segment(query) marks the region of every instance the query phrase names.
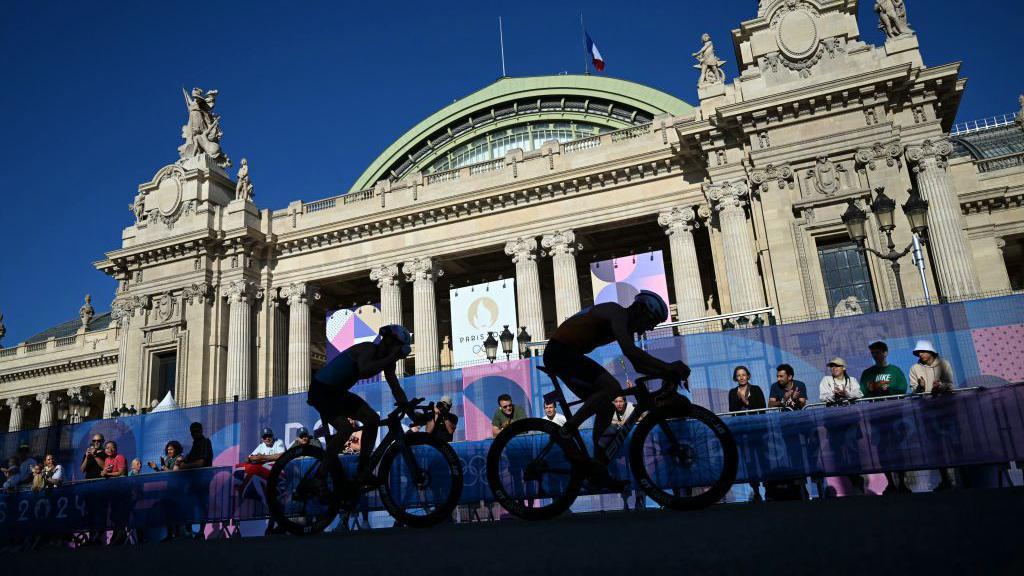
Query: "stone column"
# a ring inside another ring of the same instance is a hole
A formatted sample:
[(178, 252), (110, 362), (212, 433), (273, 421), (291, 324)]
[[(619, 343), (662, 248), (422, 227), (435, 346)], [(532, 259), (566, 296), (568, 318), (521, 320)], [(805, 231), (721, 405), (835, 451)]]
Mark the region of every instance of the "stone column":
[(21, 431), (22, 421), (22, 408), (19, 398), (6, 398), (6, 404), (10, 409), (10, 415), (8, 429), (9, 432)]
[(723, 247), (729, 291), (733, 312), (741, 312), (765, 307), (764, 291), (760, 281), (744, 208), (749, 191), (748, 185), (743, 182), (710, 185), (707, 190), (708, 199), (718, 213), (719, 223), (723, 238)]
[(51, 426), (54, 422), (54, 405), (49, 392), (43, 392), (36, 394), (36, 399), (40, 404), (40, 414), (38, 428), (43, 428)]
[[(518, 318), (520, 326), (525, 326), (533, 341), (541, 341), (546, 339), (536, 251), (538, 246), (536, 241), (533, 237), (524, 238), (520, 237), (507, 242), (505, 249), (505, 253), (513, 258), (516, 268), (516, 285)], [(518, 335), (518, 329), (513, 331)]]
[(109, 381), (100, 383), (99, 388), (104, 394), (103, 412), (101, 416), (104, 419), (113, 417), (112, 416), (113, 411), (117, 408), (114, 394), (117, 385), (115, 381)]
[(552, 255), (556, 296), (556, 309), (557, 323), (561, 324), (565, 319), (577, 313), (580, 309), (580, 300), (575, 255), (577, 248), (573, 231), (568, 230), (553, 232), (542, 237), (541, 245)]
[(907, 158), (912, 166), (921, 196), (929, 202), (928, 219), (928, 239), (935, 262), (936, 272), (942, 296), (954, 299), (963, 298), (980, 292), (974, 261), (963, 226), (960, 208), (947, 168), (946, 159), (952, 151), (952, 145), (946, 140), (926, 140), (920, 145), (908, 146), (906, 150)]
[(403, 265), (403, 272), (413, 283), (414, 305), (414, 333), (416, 368), (416, 373), (425, 373), (437, 371), (439, 366), (439, 342), (438, 338), (434, 281), (443, 275), (443, 270), (436, 266), (431, 257), (417, 258)]
[(259, 297), (260, 293), (255, 283), (243, 280), (228, 282), (224, 293), (229, 305), (229, 325), (227, 359), (227, 371), (226, 388), (227, 400), (245, 400), (250, 397), (252, 365), (251, 358), (251, 310), (252, 302)]
[(288, 364), (287, 389), (289, 394), (298, 393), (309, 389), (311, 375), (309, 301), (320, 299), (320, 294), (316, 286), (304, 283), (293, 283), (281, 289), (280, 294), (287, 302), (289, 307)]
[(693, 230), (698, 226), (694, 207), (674, 207), (658, 215), (658, 221), (669, 237), (677, 311), (677, 321), (683, 321), (702, 318), (706, 315), (706, 306), (703, 293), (697, 256), (693, 235)]
[(68, 423), (75, 424), (81, 422), (81, 415), (77, 408), (74, 407), (74, 404), (81, 401), (81, 387), (75, 386), (67, 389), (65, 393), (69, 400), (68, 405), (69, 410), (68, 415)]
[[(394, 264), (387, 264), (374, 267), (370, 273), (370, 279), (375, 282), (380, 290), (380, 301), (382, 325), (403, 324), (402, 301), (400, 278), (401, 271), (399, 266)], [(399, 360), (396, 364), (396, 373), (399, 377), (404, 376), (405, 360)]]
[[(118, 321), (118, 362), (116, 379), (116, 383), (119, 389), (117, 393), (120, 397), (120, 401), (112, 395), (112, 400), (115, 406), (125, 401), (124, 396), (127, 387), (126, 382), (128, 348), (130, 317), (132, 313), (131, 310), (126, 310), (121, 306), (114, 304), (111, 314)], [(104, 419), (110, 417), (109, 413), (104, 415)]]

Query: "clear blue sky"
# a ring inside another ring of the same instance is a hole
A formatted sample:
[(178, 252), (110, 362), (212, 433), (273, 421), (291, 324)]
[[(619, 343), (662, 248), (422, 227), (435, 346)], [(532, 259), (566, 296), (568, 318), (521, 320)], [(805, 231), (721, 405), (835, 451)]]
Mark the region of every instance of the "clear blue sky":
[[(141, 182), (148, 181), (159, 167), (175, 161), (185, 116), (180, 87), (218, 88), (225, 150), (235, 160), (248, 157), (259, 206), (283, 209), (291, 199), (311, 200), (345, 192), (367, 165), (399, 135), (433, 111), (495, 80), (499, 75), (497, 17), (504, 16), (508, 74), (518, 76), (581, 72), (584, 64), (578, 14), (585, 8), (587, 28), (606, 58), (608, 74), (659, 88), (690, 102), (696, 102), (693, 60), (701, 32), (711, 32), (731, 79), (737, 71), (729, 31), (756, 14), (757, 0), (684, 1), (492, 2), (282, 2), (55, 2), (36, 0), (0, 4), (0, 53), (4, 136), (0, 145), (0, 306), (9, 333), (2, 343), (8, 347), (56, 323), (75, 318), (84, 294), (91, 293), (98, 311), (107, 311), (116, 285), (91, 265), (120, 244), (121, 230), (132, 221), (127, 207)], [(966, 120), (1014, 111), (1024, 87), (1019, 47), (1024, 9), (1020, 0), (994, 0), (977, 4), (948, 0), (907, 0), (910, 22), (919, 35), (926, 65), (963, 61), (963, 74), (971, 79), (958, 118)], [(861, 38), (873, 43), (882, 42), (871, 0), (860, 1)]]

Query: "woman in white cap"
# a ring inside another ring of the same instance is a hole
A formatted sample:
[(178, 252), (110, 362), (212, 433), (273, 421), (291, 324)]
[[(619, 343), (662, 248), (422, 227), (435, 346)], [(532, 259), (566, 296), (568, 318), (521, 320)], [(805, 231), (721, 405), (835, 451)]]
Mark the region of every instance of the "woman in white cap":
[(828, 362), (827, 366), (831, 373), (823, 377), (819, 383), (820, 401), (827, 403), (835, 403), (862, 398), (863, 394), (859, 384), (855, 378), (847, 374), (847, 365), (844, 359), (836, 357)]
[(909, 380), (916, 393), (936, 393), (949, 392), (955, 387), (951, 365), (945, 359), (940, 358), (933, 344), (926, 340), (920, 340), (916, 343), (913, 353), (920, 360), (909, 369)]

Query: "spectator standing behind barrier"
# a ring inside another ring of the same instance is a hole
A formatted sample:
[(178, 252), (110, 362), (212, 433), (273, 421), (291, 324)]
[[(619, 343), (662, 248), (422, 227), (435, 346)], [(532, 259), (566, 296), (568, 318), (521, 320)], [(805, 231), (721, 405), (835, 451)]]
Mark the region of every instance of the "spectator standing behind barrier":
[[(860, 383), (865, 397), (879, 397), (905, 394), (907, 390), (907, 381), (902, 371), (898, 368), (889, 364), (887, 360), (889, 350), (887, 344), (881, 341), (875, 341), (868, 346), (875, 364), (864, 371), (861, 376)], [(895, 451), (900, 439), (899, 431), (890, 426), (877, 425), (877, 429), (879, 448), (884, 451)], [(904, 473), (900, 472), (885, 472), (888, 484), (882, 494), (892, 494), (902, 492), (910, 492), (906, 485)]]
[(261, 441), (257, 446), (250, 454), (247, 459), (249, 463), (256, 464), (261, 464), (267, 468), (272, 467), (272, 462), (276, 461), (285, 450), (283, 440), (277, 439), (276, 440), (272, 429), (268, 427), (262, 430), (261, 435)]
[[(356, 430), (351, 433), (344, 446), (342, 452), (344, 454), (360, 454), (361, 450), (361, 443), (363, 430)], [(357, 426), (357, 422), (352, 418), (348, 418), (349, 425), (354, 428)]]
[(182, 445), (177, 440), (171, 440), (165, 446), (164, 456), (160, 457), (160, 464), (157, 465), (152, 462), (148, 462), (148, 466), (155, 471), (175, 471), (179, 469), (178, 465), (182, 458), (183, 450)]
[(113, 441), (107, 441), (104, 449), (106, 456), (100, 476), (104, 478), (113, 478), (127, 475), (127, 463), (125, 457), (117, 452), (117, 443)]
[(29, 453), (30, 448), (28, 444), (21, 444), (17, 450), (17, 454), (19, 461), (19, 484), (24, 487), (30, 487), (33, 481), (33, 468), (39, 464)]
[(137, 476), (141, 474), (142, 470), (142, 463), (139, 458), (135, 458), (131, 461), (128, 472), (127, 476)]
[(212, 442), (203, 435), (203, 429), (201, 423), (197, 422), (193, 422), (190, 426), (190, 434), (193, 440), (192, 446), (189, 452), (178, 464), (179, 470), (185, 470), (212, 466), (213, 458)]
[(89, 445), (87, 448), (80, 466), (80, 470), (84, 475), (85, 479), (91, 479), (100, 478), (104, 467), (104, 462), (106, 455), (103, 449), (104, 443), (104, 438), (102, 434), (93, 434)]
[(44, 459), (44, 464), (42, 470), (45, 488), (59, 487), (64, 480), (64, 471), (62, 465), (57, 463), (53, 454), (47, 454)]
[(909, 381), (914, 387), (914, 393), (940, 393), (952, 391), (955, 387), (952, 367), (949, 362), (940, 357), (933, 344), (926, 340), (921, 340), (916, 343), (913, 353), (920, 360), (909, 369)]
[(611, 424), (616, 431), (624, 426), (625, 423), (632, 414), (634, 410), (633, 404), (629, 402), (622, 396), (618, 396), (612, 400), (614, 409)]
[[(767, 406), (763, 392), (759, 386), (750, 383), (750, 371), (745, 365), (735, 366), (732, 378), (738, 384), (728, 392), (729, 412), (742, 412), (752, 410), (764, 410)], [(762, 466), (761, 458), (764, 453), (763, 442), (756, 440), (751, 443), (751, 460), (746, 465), (751, 468), (755, 467), (759, 470)], [(762, 501), (759, 482), (752, 482), (748, 485), (753, 489), (751, 500), (755, 502)]]
[(869, 345), (869, 350), (874, 360), (875, 364), (864, 371), (859, 380), (864, 397), (875, 397), (905, 394), (907, 390), (907, 381), (902, 371), (898, 368), (887, 363), (888, 349), (887, 343), (881, 341), (877, 341)]
[(563, 426), (565, 424), (566, 420), (565, 416), (556, 412), (555, 402), (551, 401), (545, 400), (544, 407), (544, 417), (545, 419), (554, 423), (559, 426)]
[(844, 359), (835, 356), (827, 365), (830, 374), (823, 377), (819, 384), (819, 391), (820, 401), (827, 403), (835, 403), (862, 398), (863, 393), (857, 380), (847, 374), (847, 365)]
[(307, 428), (303, 427), (297, 431), (297, 437), (289, 447), (289, 449), (299, 446), (311, 445), (319, 448), (323, 448), (322, 442), (311, 434)]
[(807, 404), (807, 391), (806, 384), (794, 378), (795, 372), (790, 364), (782, 364), (777, 367), (777, 382), (771, 386), (769, 407), (779, 407), (785, 410), (800, 410)]
[(501, 394), (498, 398), (498, 406), (492, 418), (492, 437), (496, 437), (500, 432), (503, 429), (513, 422), (526, 418), (526, 414), (522, 407), (513, 404), (510, 394)]
[(19, 471), (20, 470), (18, 457), (9, 458), (6, 466), (3, 471), (5, 478), (2, 488), (5, 491), (13, 491), (17, 490), (20, 478)]
[[(939, 394), (951, 392), (955, 387), (955, 382), (952, 368), (949, 362), (940, 357), (933, 344), (926, 340), (920, 340), (915, 345), (913, 353), (920, 360), (909, 369), (909, 380), (915, 393), (924, 393)], [(957, 442), (960, 435), (956, 421), (946, 421), (938, 422), (930, 418), (924, 421), (926, 428), (931, 436), (939, 438), (948, 450), (950, 444)], [(953, 488), (953, 475), (950, 469), (943, 468), (939, 470), (941, 480), (933, 491), (941, 491)]]
[(425, 431), (430, 434), (443, 441), (449, 443), (453, 441), (458, 422), (458, 417), (451, 413), (452, 403), (450, 396), (444, 395), (434, 405), (434, 416), (425, 426)]

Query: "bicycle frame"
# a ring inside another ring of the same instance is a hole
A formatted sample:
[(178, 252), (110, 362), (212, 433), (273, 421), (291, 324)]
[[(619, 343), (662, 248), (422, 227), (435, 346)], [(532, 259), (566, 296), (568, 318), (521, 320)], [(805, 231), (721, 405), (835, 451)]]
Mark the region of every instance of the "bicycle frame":
[[(401, 422), (407, 414), (400, 408), (396, 408), (376, 426), (379, 430), (386, 427), (388, 431), (371, 454), (367, 465), (371, 471), (376, 471), (389, 448), (394, 444), (400, 450), (407, 465), (414, 471), (419, 472), (418, 466), (415, 461), (410, 450), (406, 450), (405, 435)], [(365, 430), (366, 426), (357, 426), (353, 428), (352, 433)], [(332, 456), (340, 456), (340, 453)]]

